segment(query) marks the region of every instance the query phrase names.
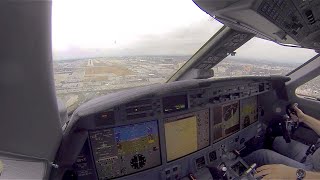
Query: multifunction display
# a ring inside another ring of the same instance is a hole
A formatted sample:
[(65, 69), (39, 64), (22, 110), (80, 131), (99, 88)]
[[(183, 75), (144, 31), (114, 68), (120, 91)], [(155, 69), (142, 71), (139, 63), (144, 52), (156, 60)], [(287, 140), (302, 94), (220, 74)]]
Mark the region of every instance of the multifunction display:
[(239, 112), (239, 101), (228, 104), (222, 106), (223, 121), (224, 123), (225, 135), (229, 135), (234, 133), (240, 130)]
[(239, 131), (240, 130), (239, 107), (239, 101), (235, 101), (230, 103), (229, 103), (215, 107), (213, 110), (213, 117), (214, 115), (213, 124), (213, 137), (214, 141), (216, 141), (228, 136)]
[(258, 120), (257, 103), (257, 96), (254, 96), (249, 98), (241, 100), (240, 101), (240, 113), (242, 125), (243, 125), (242, 128), (244, 128), (257, 121)]
[(209, 110), (203, 110), (193, 113), (191, 113), (181, 116), (165, 119), (165, 125), (164, 123), (165, 133), (166, 147), (167, 157), (167, 161), (171, 161), (187, 155), (203, 148), (207, 147), (209, 144)]

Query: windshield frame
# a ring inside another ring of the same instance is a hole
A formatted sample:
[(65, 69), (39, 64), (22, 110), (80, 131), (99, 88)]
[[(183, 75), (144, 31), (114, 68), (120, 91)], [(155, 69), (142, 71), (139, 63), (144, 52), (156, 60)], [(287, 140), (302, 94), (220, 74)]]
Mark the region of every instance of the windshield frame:
[[(220, 29), (202, 46), (185, 64), (177, 71), (167, 80), (167, 83), (177, 81), (184, 79), (197, 79), (197, 77), (192, 77), (180, 78), (187, 74), (191, 74), (193, 73), (189, 73), (194, 70), (194, 68), (198, 61), (201, 61), (204, 57), (204, 55), (209, 52), (203, 52), (205, 51), (209, 51), (212, 49), (210, 48), (215, 48), (216, 44), (215, 44), (226, 32), (226, 30), (230, 29), (232, 29), (225, 25)], [(312, 57), (308, 60), (284, 75), (285, 76), (289, 76), (301, 68), (315, 59), (319, 54), (319, 53)], [(300, 47), (287, 45), (285, 44), (279, 43), (275, 41), (264, 39), (264, 40), (270, 41), (275, 43), (280, 46), (295, 48), (302, 48)], [(216, 67), (219, 63), (226, 59), (229, 56), (227, 56), (210, 68), (212, 68)], [(250, 39), (237, 48), (238, 49), (247, 43)], [(262, 38), (255, 36), (254, 37), (262, 39), (264, 38)]]

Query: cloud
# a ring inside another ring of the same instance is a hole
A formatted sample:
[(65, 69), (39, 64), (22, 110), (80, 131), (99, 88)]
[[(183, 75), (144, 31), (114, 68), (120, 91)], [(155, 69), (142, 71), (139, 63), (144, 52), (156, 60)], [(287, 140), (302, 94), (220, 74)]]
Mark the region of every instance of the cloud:
[[(83, 58), (90, 57), (113, 56), (154, 55), (193, 55), (206, 41), (210, 39), (218, 29), (223, 25), (212, 19), (191, 1), (181, 0), (163, 0), (159, 1), (145, 0), (126, 1), (112, 0), (58, 0), (53, 2), (52, 17), (52, 32), (53, 56), (54, 60)], [(264, 61), (278, 61), (287, 63), (294, 62), (302, 63), (314, 56), (316, 53), (312, 50), (283, 47), (274, 43), (265, 40), (254, 38), (237, 50), (237, 54), (234, 58), (239, 58)]]
[[(76, 47), (72, 47), (66, 50), (58, 51), (59, 50), (54, 51), (54, 60), (66, 59), (70, 59), (91, 57), (114, 56), (157, 55), (192, 55), (223, 26), (221, 24), (215, 21), (211, 21), (210, 19), (204, 19), (192, 24), (177, 28), (169, 32), (156, 35), (157, 34), (146, 34), (135, 37), (136, 41), (130, 44), (125, 44), (117, 43), (117, 39), (114, 40), (115, 46), (114, 48), (97, 48), (87, 49)], [(313, 50), (297, 48), (284, 47), (269, 41), (257, 38), (254, 38), (238, 49), (236, 51), (237, 53), (235, 57), (230, 57), (233, 59), (238, 59), (236, 58), (262, 61), (266, 61), (288, 63), (303, 63), (317, 54)]]
[(164, 33), (156, 35), (157, 34), (151, 34), (141, 35), (136, 37), (136, 41), (130, 44), (122, 45), (117, 45), (118, 42), (117, 39), (114, 40), (115, 46), (114, 48), (98, 48), (86, 49), (78, 47), (73, 47), (63, 50), (53, 50), (53, 56), (55, 60), (64, 59), (71, 59), (89, 57), (114, 56), (122, 56), (145, 55), (192, 55), (223, 26), (217, 22), (213, 22), (209, 19), (205, 19), (195, 23), (181, 27), (175, 29), (169, 32)]
[(203, 21), (195, 23), (189, 26), (182, 27), (170, 32), (159, 35), (147, 35), (141, 38), (135, 45), (128, 48), (130, 55), (192, 55), (214, 35), (222, 26), (221, 24), (209, 22), (209, 20), (203, 20)]

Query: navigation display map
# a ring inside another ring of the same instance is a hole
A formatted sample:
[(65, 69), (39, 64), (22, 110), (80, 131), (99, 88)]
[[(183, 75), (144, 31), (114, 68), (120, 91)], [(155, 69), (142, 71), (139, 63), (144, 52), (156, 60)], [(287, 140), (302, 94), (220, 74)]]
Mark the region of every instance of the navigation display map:
[(92, 150), (98, 175), (100, 179), (107, 178), (107, 179), (114, 178), (137, 172), (142, 170), (161, 165), (161, 161), (157, 120), (141, 123), (100, 130), (91, 131), (89, 134)]
[(240, 116), (242, 127), (243, 128), (244, 128), (257, 121), (258, 120), (257, 103), (257, 96), (254, 96), (249, 98), (241, 100), (240, 101)]
[(222, 114), (225, 132), (225, 134), (226, 136), (234, 133), (240, 130), (239, 112), (239, 101), (237, 101), (235, 102), (229, 103), (222, 106)]
[(215, 142), (224, 138), (240, 130), (240, 126), (239, 107), (239, 101), (235, 101), (233, 102), (214, 107), (213, 110), (213, 124), (212, 122), (213, 128), (213, 141)]
[(179, 119), (179, 117), (170, 118), (165, 120), (165, 126), (164, 124), (165, 132), (166, 145), (167, 157), (167, 161), (171, 161), (179, 158), (201, 149), (209, 145), (209, 110), (204, 110), (198, 112), (185, 115)]

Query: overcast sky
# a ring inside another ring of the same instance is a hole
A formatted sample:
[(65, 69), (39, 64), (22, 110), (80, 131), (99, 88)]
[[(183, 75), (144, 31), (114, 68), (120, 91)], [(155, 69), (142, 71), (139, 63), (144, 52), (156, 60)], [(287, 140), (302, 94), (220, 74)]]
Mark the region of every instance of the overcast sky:
[[(213, 20), (190, 0), (53, 0), (52, 26), (53, 55), (55, 60), (64, 59), (100, 56), (119, 56), (142, 55), (192, 55), (223, 25), (218, 22)], [(302, 49), (283, 47), (267, 41), (259, 39), (253, 39), (237, 51), (237, 56), (242, 58), (259, 59), (272, 61), (293, 62), (303, 62), (315, 55), (315, 51)]]

